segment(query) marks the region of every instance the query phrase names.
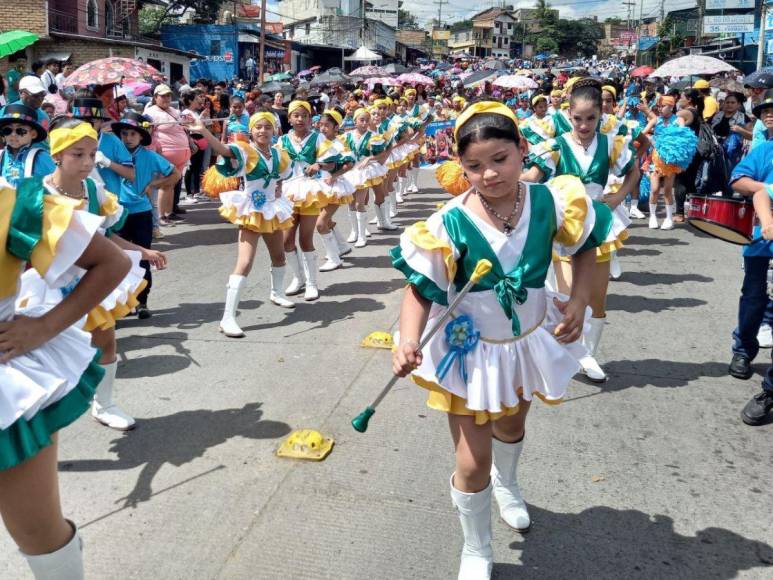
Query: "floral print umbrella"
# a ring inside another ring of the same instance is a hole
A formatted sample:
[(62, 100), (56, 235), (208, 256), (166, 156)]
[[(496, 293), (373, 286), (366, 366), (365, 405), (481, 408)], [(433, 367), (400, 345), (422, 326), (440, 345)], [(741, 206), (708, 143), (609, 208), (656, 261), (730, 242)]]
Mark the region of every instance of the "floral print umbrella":
[(86, 87), (90, 85), (105, 85), (116, 84), (134, 81), (159, 82), (163, 80), (163, 75), (155, 68), (142, 62), (133, 59), (117, 57), (112, 57), (93, 61), (83, 65), (77, 69), (64, 80), (64, 87)]

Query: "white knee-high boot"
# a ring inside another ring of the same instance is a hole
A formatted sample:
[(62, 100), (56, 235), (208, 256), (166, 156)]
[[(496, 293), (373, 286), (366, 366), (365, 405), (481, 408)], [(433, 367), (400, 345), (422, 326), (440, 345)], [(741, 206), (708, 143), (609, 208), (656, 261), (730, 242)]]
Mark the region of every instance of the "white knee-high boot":
[[(338, 255), (342, 257), (351, 253), (352, 249), (350, 245), (348, 244), (348, 240), (344, 238), (340, 231), (340, 230), (337, 226), (332, 229), (336, 242), (338, 246)], [(355, 217), (353, 226), (353, 230), (356, 238), (356, 215)]]
[(349, 207), (348, 212), (351, 228), (349, 236), (346, 238), (346, 242), (353, 243), (357, 241), (358, 231), (357, 211), (350, 208)]
[(396, 201), (398, 203), (404, 203), (405, 183), (405, 177), (398, 176), (397, 180)]
[(304, 299), (307, 301), (313, 301), (319, 299), (319, 294), (317, 282), (318, 269), (317, 254), (312, 250), (311, 252), (303, 252), (303, 263), (305, 279), (306, 280)]
[(74, 523), (67, 520), (73, 529), (73, 536), (64, 546), (52, 553), (32, 556), (23, 554), (36, 580), (83, 580), (84, 575), (82, 551), (83, 542)]
[(321, 235), (325, 247), (326, 255), (326, 262), (320, 266), (319, 271), (324, 272), (336, 270), (343, 264), (339, 254), (339, 249), (333, 231)]
[(367, 243), (367, 212), (357, 212), (357, 230), (358, 234), (354, 247), (358, 248), (365, 247)]
[(610, 276), (616, 280), (620, 278), (622, 274), (622, 268), (616, 251), (612, 251), (610, 261)]
[(285, 272), (285, 266), (275, 267), (271, 266), (270, 269), (270, 278), (271, 282), (270, 295), (270, 301), (276, 305), (285, 308), (295, 308), (295, 303), (287, 299), (283, 293), (284, 276)]
[(239, 275), (230, 275), (227, 287), (227, 292), (224, 313), (220, 323), (220, 330), (225, 336), (237, 338), (244, 336), (243, 330), (239, 327), (235, 319), (236, 313), (244, 285), (247, 277)]
[(658, 227), (657, 214), (656, 216), (657, 210), (657, 204), (650, 204), (649, 206), (650, 210), (650, 214), (648, 227), (651, 229), (657, 229)]
[(523, 440), (516, 443), (506, 443), (492, 437), (494, 457), (491, 471), (493, 492), (499, 507), (501, 517), (509, 526), (519, 532), (524, 533), (528, 531), (531, 523), (526, 504), (523, 499), (517, 481), (517, 466), (523, 447)]
[(605, 324), (605, 318), (590, 318), (588, 332), (583, 334), (582, 341), (589, 354), (579, 360), (582, 367), (582, 371), (592, 382), (603, 382), (607, 380), (607, 375), (596, 360), (595, 356), (598, 348)]
[(135, 425), (135, 420), (113, 402), (113, 394), (117, 368), (117, 361), (108, 364), (102, 365), (105, 370), (105, 374), (96, 391), (92, 404), (92, 415), (95, 420), (104, 425), (113, 429), (124, 431), (132, 429)]
[(389, 211), (387, 202), (380, 205), (375, 205), (375, 212), (379, 230), (388, 231), (393, 231), (399, 228), (395, 227), (389, 220)]
[(389, 219), (397, 217), (398, 213), (396, 197), (396, 193), (393, 191), (388, 195), (386, 200), (388, 205), (388, 215)]
[(464, 536), (464, 545), (461, 556), (458, 580), (489, 580), (493, 569), (493, 559), (491, 523), (491, 504), (492, 486), (490, 481), (485, 490), (475, 493), (466, 493), (458, 490), (453, 486), (453, 475), (451, 481), (451, 497), (458, 512)]
[(299, 253), (296, 249), (295, 251), (286, 253), (286, 260), (294, 276), (285, 291), (286, 295), (291, 296), (299, 294), (304, 287), (304, 272)]

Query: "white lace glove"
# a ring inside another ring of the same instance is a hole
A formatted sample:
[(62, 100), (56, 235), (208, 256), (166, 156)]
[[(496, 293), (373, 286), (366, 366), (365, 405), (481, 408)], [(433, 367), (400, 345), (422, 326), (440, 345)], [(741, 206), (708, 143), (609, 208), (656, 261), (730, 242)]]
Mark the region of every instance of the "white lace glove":
[(97, 165), (103, 168), (108, 168), (112, 165), (112, 161), (107, 157), (100, 151), (97, 150), (95, 160)]

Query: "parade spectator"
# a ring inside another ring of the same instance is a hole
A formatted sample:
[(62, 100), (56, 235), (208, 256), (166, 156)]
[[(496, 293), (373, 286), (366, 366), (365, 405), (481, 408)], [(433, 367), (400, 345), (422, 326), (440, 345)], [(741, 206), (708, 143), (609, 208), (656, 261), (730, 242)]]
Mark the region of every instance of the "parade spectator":
[[(148, 107), (145, 113), (155, 125), (152, 133), (153, 139), (153, 149), (160, 154), (175, 167), (178, 172), (182, 174), (191, 157), (191, 151), (190, 138), (182, 124), (182, 119), (179, 111), (171, 106), (172, 100), (172, 90), (168, 85), (160, 84), (154, 89), (152, 105)], [(160, 225), (169, 226), (184, 219), (179, 216), (186, 211), (179, 205), (182, 184), (179, 180), (172, 189), (167, 186), (159, 188), (159, 201)]]
[(274, 93), (274, 98), (272, 106), (272, 111), (279, 117), (281, 125), (281, 133), (284, 134), (288, 132), (291, 128), (288, 116), (287, 110), (283, 105), (284, 99), (284, 95), (281, 91)]
[(693, 89), (698, 90), (703, 97), (704, 108), (703, 109), (703, 120), (711, 120), (719, 110), (719, 103), (711, 94), (711, 90), (709, 81), (702, 79), (694, 82)]
[(50, 118), (41, 108), (44, 99), (48, 93), (45, 89), (39, 78), (35, 76), (29, 75), (22, 78), (18, 83), (19, 95), (19, 99), (14, 103), (23, 104), (35, 110), (38, 117), (38, 121), (47, 131), (50, 123)]
[(6, 89), (5, 80), (0, 75), (0, 107), (4, 107), (7, 103), (6, 96)]
[[(207, 151), (209, 146), (202, 134), (191, 133), (191, 138), (196, 145), (192, 153), (188, 169), (185, 173), (184, 180), (188, 203), (195, 203), (200, 195), (201, 179), (202, 173), (206, 168), (204, 164)], [(182, 96), (181, 102), (184, 109), (180, 115), (193, 123), (198, 123), (205, 109), (206, 98), (200, 91), (194, 90)]]
[(54, 94), (59, 92), (59, 88), (56, 81), (56, 77), (59, 72), (59, 61), (53, 58), (49, 58), (46, 62), (44, 71), (40, 78), (43, 85), (50, 94)]
[(63, 89), (63, 84), (65, 79), (70, 76), (75, 69), (75, 67), (72, 63), (68, 62), (63, 64), (61, 71), (56, 75), (55, 80), (58, 87), (61, 92)]
[(723, 102), (721, 111), (714, 115), (710, 123), (715, 135), (727, 154), (731, 170), (740, 161), (744, 151), (744, 139), (752, 139), (752, 132), (753, 124), (751, 118), (744, 112), (743, 105), (746, 99), (744, 94), (736, 92), (729, 92)]
[(19, 83), (24, 73), (26, 67), (27, 61), (25, 57), (12, 55), (9, 60), (13, 65), (6, 74), (7, 90), (6, 99), (7, 103), (13, 103), (19, 100)]
[(254, 82), (256, 77), (256, 63), (254, 58), (250, 55), (245, 62), (246, 74), (247, 79), (251, 82)]

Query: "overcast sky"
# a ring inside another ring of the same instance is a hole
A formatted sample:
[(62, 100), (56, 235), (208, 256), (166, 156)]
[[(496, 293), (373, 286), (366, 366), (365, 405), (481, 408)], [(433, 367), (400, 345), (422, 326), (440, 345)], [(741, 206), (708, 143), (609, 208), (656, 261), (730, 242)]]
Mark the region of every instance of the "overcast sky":
[[(600, 20), (609, 17), (619, 17), (625, 19), (627, 15), (627, 7), (622, 4), (623, 0), (555, 0), (549, 4), (560, 11), (560, 18), (577, 18), (591, 16), (598, 16)], [(489, 6), (500, 6), (500, 0), (480, 0), (474, 9), (469, 9), (470, 3), (464, 0), (451, 0), (443, 6), (443, 21), (449, 24), (469, 17)], [(403, 6), (418, 17), (421, 24), (425, 24), (431, 19), (437, 16), (437, 6), (431, 2), (404, 2)], [(631, 0), (636, 2), (635, 15), (637, 19), (642, 8), (644, 17), (659, 15), (661, 0)], [(666, 5), (666, 10), (673, 10), (692, 7), (696, 5), (696, 0), (667, 0)], [(512, 4), (517, 8), (532, 8), (535, 4), (534, 0), (505, 0), (505, 4)], [(269, 11), (282, 12), (281, 3), (269, 2)], [(270, 20), (278, 19), (277, 15), (270, 15)]]

